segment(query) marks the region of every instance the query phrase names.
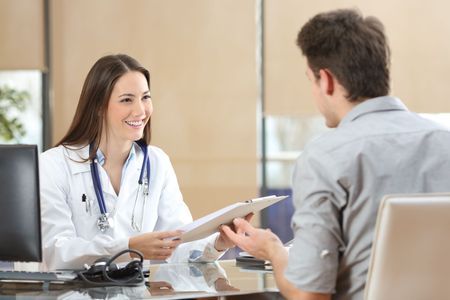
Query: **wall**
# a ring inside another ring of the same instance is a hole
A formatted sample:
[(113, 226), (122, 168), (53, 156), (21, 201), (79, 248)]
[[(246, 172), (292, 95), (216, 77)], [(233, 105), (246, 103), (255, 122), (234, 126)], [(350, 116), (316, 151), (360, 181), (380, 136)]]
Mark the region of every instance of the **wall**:
[(13, 70), (32, 69), (45, 70), (46, 68), (44, 61), (44, 22), (43, 24), (44, 11), (43, 2), (36, 0), (0, 0), (0, 70)]
[[(153, 118), (153, 143), (163, 148), (171, 157), (187, 202), (196, 218), (230, 202), (257, 195), (257, 125), (256, 40), (255, 9), (257, 0), (102, 0), (90, 1), (50, 0), (53, 80), (52, 84), (53, 130), (54, 142), (58, 141), (67, 129), (74, 112), (83, 80), (91, 65), (102, 55), (120, 52), (126, 52), (137, 58), (151, 70), (155, 114)], [(450, 108), (446, 93), (447, 72), (450, 68), (450, 20), (448, 14), (450, 3), (442, 0), (421, 1), (417, 0), (379, 1), (360, 0), (356, 1), (337, 0), (333, 1), (265, 0), (264, 72), (267, 115), (317, 115), (311, 100), (308, 82), (304, 74), (305, 64), (295, 43), (296, 34), (302, 25), (317, 12), (342, 7), (358, 7), (366, 14), (375, 14), (385, 23), (393, 54), (392, 75), (393, 94), (401, 97), (412, 110), (423, 112), (449, 112)], [(42, 17), (43, 1), (27, 0), (0, 0), (0, 69), (45, 69), (43, 62), (43, 32)]]
[(265, 65), (266, 83), (265, 88), (267, 115), (309, 115), (317, 113), (311, 99), (309, 83), (305, 75), (306, 65), (295, 42), (297, 34), (303, 24), (317, 13), (337, 8), (356, 8), (362, 11), (364, 15), (374, 15), (384, 23), (392, 52), (392, 94), (402, 99), (411, 110), (419, 112), (450, 112), (450, 102), (447, 95), (446, 75), (450, 69), (450, 38), (450, 19), (448, 15), (450, 8), (450, 2), (439, 0), (432, 0), (425, 2), (418, 0), (377, 1), (363, 0), (354, 1), (336, 0), (332, 2), (325, 0), (308, 1), (290, 0), (281, 1), (273, 0), (265, 0)]
[(256, 170), (256, 105), (257, 101), (255, 43), (255, 1), (227, 0), (156, 1), (86, 0), (76, 1), (57, 0), (51, 1), (54, 104), (54, 142), (60, 139), (67, 129), (74, 113), (83, 81), (89, 69), (98, 58), (106, 54), (124, 52), (133, 56), (151, 70), (151, 90), (155, 111), (152, 119), (153, 143), (163, 148), (171, 157), (185, 200), (196, 218), (230, 203), (257, 195)]

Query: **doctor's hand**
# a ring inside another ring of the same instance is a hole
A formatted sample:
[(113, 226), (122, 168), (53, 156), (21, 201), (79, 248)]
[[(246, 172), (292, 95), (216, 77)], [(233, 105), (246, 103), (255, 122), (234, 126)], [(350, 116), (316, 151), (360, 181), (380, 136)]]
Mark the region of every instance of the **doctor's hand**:
[(181, 240), (175, 238), (179, 238), (182, 232), (180, 231), (166, 231), (162, 232), (151, 232), (132, 237), (130, 237), (129, 242), (129, 248), (134, 249), (139, 251), (144, 255), (144, 259), (159, 260), (164, 260), (170, 257), (175, 249), (181, 242)]
[[(237, 244), (232, 240), (229, 237), (222, 229), (222, 225), (220, 229), (220, 234), (216, 240), (214, 245), (217, 251), (223, 251), (225, 250), (233, 247)], [(226, 226), (237, 234), (239, 235), (243, 233), (242, 232), (241, 229), (236, 227), (233, 225), (229, 226)], [(251, 222), (250, 221), (254, 215), (253, 213), (250, 213), (244, 217), (247, 222)]]
[(276, 235), (268, 229), (261, 229), (253, 227), (252, 225), (245, 220), (238, 218), (233, 221), (235, 229), (235, 232), (227, 225), (222, 226), (222, 230), (228, 237), (231, 240), (238, 246), (245, 251), (257, 258), (271, 261), (276, 257), (287, 257), (288, 254), (278, 236)]

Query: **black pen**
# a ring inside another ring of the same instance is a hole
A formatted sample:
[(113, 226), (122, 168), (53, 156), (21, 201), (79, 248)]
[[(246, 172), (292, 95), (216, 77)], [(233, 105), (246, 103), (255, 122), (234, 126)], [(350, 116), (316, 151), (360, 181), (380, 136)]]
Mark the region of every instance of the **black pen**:
[(88, 207), (86, 199), (87, 199), (86, 195), (84, 194), (82, 194), (81, 201), (85, 203), (86, 214), (88, 211)]

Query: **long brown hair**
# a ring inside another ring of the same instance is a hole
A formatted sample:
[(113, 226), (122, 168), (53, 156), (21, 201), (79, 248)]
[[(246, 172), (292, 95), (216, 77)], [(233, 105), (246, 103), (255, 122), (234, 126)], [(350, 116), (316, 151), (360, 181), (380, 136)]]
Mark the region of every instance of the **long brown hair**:
[[(84, 82), (75, 114), (67, 134), (55, 145), (82, 147), (87, 145), (91, 145), (89, 155), (86, 161), (94, 158), (99, 147), (104, 120), (110, 96), (114, 86), (118, 79), (126, 73), (130, 71), (137, 71), (143, 74), (146, 79), (150, 91), (150, 76), (149, 71), (142, 66), (136, 59), (124, 54), (103, 56), (91, 68)], [(151, 137), (151, 120), (149, 120), (144, 129), (142, 140), (149, 144)]]

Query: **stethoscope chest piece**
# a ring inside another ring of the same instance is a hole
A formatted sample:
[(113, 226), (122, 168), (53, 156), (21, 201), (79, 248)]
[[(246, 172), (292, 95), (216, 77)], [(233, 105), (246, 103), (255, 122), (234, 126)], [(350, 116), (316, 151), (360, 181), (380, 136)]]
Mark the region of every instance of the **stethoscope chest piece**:
[[(147, 146), (142, 140), (136, 142), (141, 149), (144, 156), (141, 170), (138, 182), (138, 190), (134, 204), (131, 219), (131, 227), (136, 231), (141, 231), (143, 226), (144, 218), (144, 212), (146, 200), (149, 194), (150, 172), (150, 163)], [(113, 227), (113, 219), (107, 211), (103, 193), (99, 173), (97, 166), (97, 160), (95, 157), (91, 164), (91, 174), (95, 192), (100, 210), (101, 213), (97, 220), (97, 228), (103, 233), (107, 231), (108, 229)], [(139, 213), (140, 215), (140, 222), (137, 221), (137, 205), (141, 192), (143, 197), (142, 202), (142, 206)], [(144, 176), (144, 169), (146, 172), (146, 176)]]
[(109, 217), (109, 213), (105, 213), (100, 215), (97, 220), (97, 226), (99, 230), (103, 233), (107, 231), (109, 228), (113, 228), (114, 226), (113, 219), (110, 215)]

